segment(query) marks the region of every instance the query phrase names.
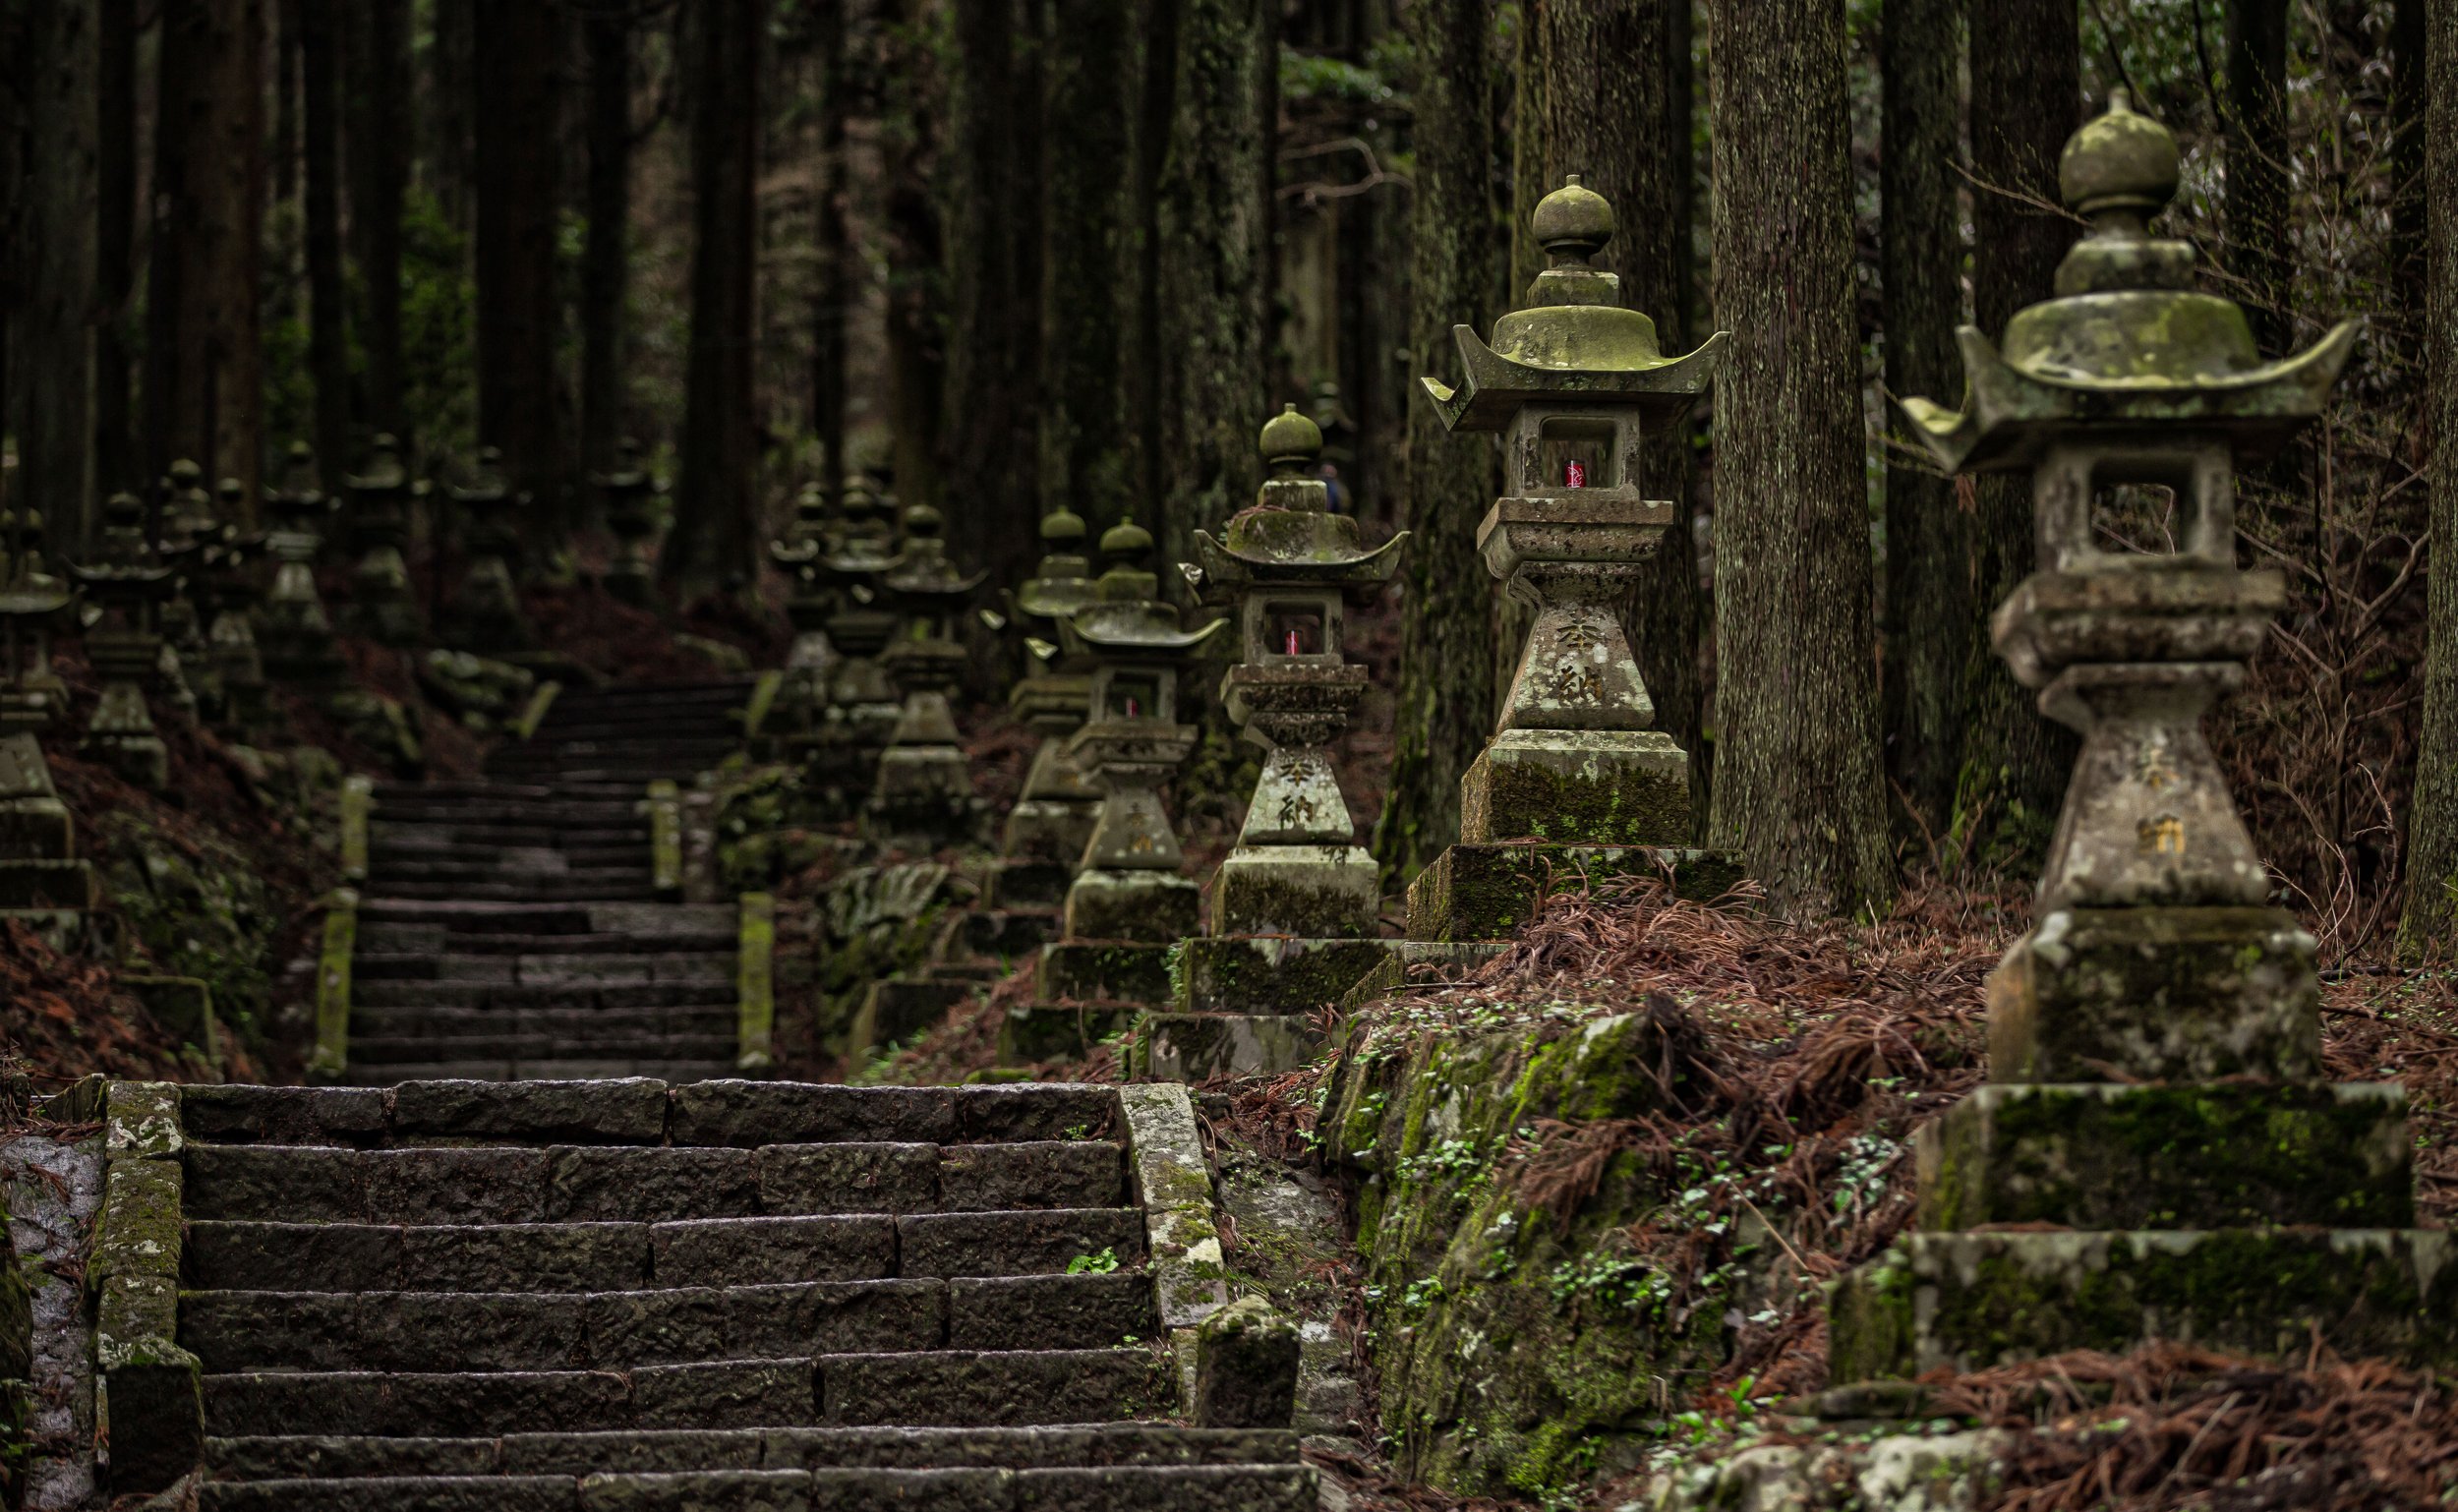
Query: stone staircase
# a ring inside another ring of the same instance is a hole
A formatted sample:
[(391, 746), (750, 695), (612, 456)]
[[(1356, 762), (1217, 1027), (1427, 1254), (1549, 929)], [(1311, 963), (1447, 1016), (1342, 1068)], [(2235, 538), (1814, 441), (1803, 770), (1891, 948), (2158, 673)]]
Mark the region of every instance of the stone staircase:
[(384, 785), (374, 790), (355, 950), (346, 1080), (378, 1086), (413, 1077), (502, 1079), (646, 1076), (684, 1081), (731, 1075), (737, 1061), (737, 918), (733, 907), (674, 903), (671, 879), (661, 879), (648, 794), (651, 782), (687, 782), (737, 746), (732, 718), (748, 684), (572, 689), (556, 695), (532, 738), (494, 753), (490, 781)]
[[(1141, 1196), (1177, 1186), (1161, 1146), (1194, 1142), (1183, 1091), (1069, 1085), (935, 1088), (631, 1080), (595, 1083), (411, 1081), (390, 1089), (172, 1087), (185, 1139), (124, 1139), (127, 1172), (175, 1162), (184, 1178), (177, 1341), (202, 1362), (204, 1512), (675, 1509), (944, 1508), (956, 1512), (1298, 1511), (1318, 1499), (1291, 1431), (1177, 1426), (1181, 1389), (1165, 1316), (1184, 1322), (1184, 1206)], [(1174, 1094), (1177, 1112), (1152, 1123), (1156, 1094)]]

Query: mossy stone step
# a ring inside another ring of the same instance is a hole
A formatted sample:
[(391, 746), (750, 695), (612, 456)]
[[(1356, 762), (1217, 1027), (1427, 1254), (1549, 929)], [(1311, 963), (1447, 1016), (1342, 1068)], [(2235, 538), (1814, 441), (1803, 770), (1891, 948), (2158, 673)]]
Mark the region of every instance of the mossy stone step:
[(1462, 942), (1505, 940), (1532, 917), (1548, 894), (1583, 890), (1599, 882), (1627, 877), (1659, 877), (1668, 880), (1678, 898), (1709, 902), (1728, 892), (1744, 875), (1737, 859), (1725, 852), (1660, 847), (1503, 843), (1483, 844), (1461, 843), (1449, 847), (1412, 883), (1408, 895), (1409, 934), (1412, 940)]
[(1005, 1469), (850, 1469), (656, 1473), (596, 1472), (575, 1479), (411, 1477), (341, 1482), (313, 1479), (203, 1484), (197, 1505), (204, 1512), (325, 1512), (344, 1497), (355, 1512), (880, 1512), (890, 1508), (928, 1507), (943, 1512), (1314, 1512), (1318, 1495), (1312, 1473), (1296, 1465)]
[(410, 980), (394, 978), (353, 982), (353, 1015), (360, 1009), (439, 1010), (511, 1012), (641, 1010), (733, 1006), (739, 993), (732, 981), (607, 982), (555, 984), (451, 980)]
[(402, 1069), (420, 1064), (501, 1060), (530, 1064), (568, 1060), (578, 1051), (591, 1059), (703, 1065), (729, 1070), (739, 1045), (731, 1024), (702, 1033), (644, 1031), (626, 1033), (598, 1029), (500, 1034), (383, 1034), (363, 1026), (351, 1036), (350, 1051), (354, 1063)]
[(544, 1034), (562, 1037), (643, 1035), (732, 1035), (735, 1026), (732, 1004), (662, 1005), (644, 1008), (487, 1008), (424, 1005), (398, 1008), (353, 1006), (353, 1049), (383, 1037), (453, 1038), (468, 1036)]

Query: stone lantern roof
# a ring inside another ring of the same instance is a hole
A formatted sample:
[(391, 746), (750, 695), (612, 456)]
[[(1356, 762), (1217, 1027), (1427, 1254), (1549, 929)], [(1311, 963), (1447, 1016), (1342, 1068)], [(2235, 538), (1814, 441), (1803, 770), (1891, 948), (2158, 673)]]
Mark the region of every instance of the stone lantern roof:
[(1154, 544), (1151, 534), (1130, 517), (1103, 534), (1099, 548), (1110, 563), (1095, 584), (1093, 598), (1061, 623), (1073, 648), (1078, 643), (1090, 653), (1129, 659), (1147, 658), (1178, 659), (1208, 641), (1228, 623), (1219, 619), (1192, 631), (1182, 628), (1177, 608), (1158, 597), (1159, 579), (1148, 563)]
[(1490, 347), (1468, 324), (1453, 327), (1466, 377), (1457, 390), (1429, 378), (1421, 379), (1448, 430), (1475, 432), (1502, 431), (1524, 404), (1588, 400), (1624, 401), (1668, 417), (1678, 413), (1710, 384), (1727, 340), (1721, 331), (1687, 356), (1665, 356), (1654, 323), (1646, 314), (1621, 307), (1618, 275), (1593, 266), (1593, 256), (1609, 242), (1616, 226), (1611, 205), (1570, 174), (1563, 187), (1543, 199), (1533, 215), (1532, 228), (1551, 262), (1532, 282), (1526, 307), (1499, 318)]
[(1014, 606), (1021, 614), (1047, 621), (1061, 620), (1092, 600), (1096, 587), (1089, 571), (1089, 562), (1080, 550), (1088, 531), (1083, 518), (1063, 505), (1042, 517), (1038, 531), (1045, 550), (1034, 576), (1020, 585), (1014, 597)]
[(915, 606), (931, 605), (944, 611), (971, 595), (987, 577), (986, 571), (965, 576), (947, 557), (941, 511), (927, 504), (913, 504), (903, 511), (905, 539), (902, 552), (880, 578), (881, 586), (897, 599)]
[(2267, 452), (2315, 416), (2353, 347), (2357, 324), (2342, 321), (2309, 350), (2274, 362), (2261, 362), (2243, 311), (2231, 300), (2194, 290), (2191, 244), (2152, 235), (2147, 222), (2170, 203), (2178, 187), (2178, 148), (2169, 130), (2133, 110), (2126, 90), (2112, 90), (2108, 110), (2070, 139), (2059, 163), (2065, 204), (2091, 222), (2091, 231), (2070, 251), (2056, 274), (2056, 297), (2019, 311), (2008, 324), (2002, 352), (1975, 326), (1959, 331), (1968, 383), (1961, 409), (1951, 412), (1925, 399), (1906, 398), (1902, 407), (1924, 442), (1950, 471), (2023, 470), (2035, 465), (2048, 444), (2078, 427), (2183, 428), (2223, 435), (2241, 456)]
[(1194, 534), (1200, 566), (1193, 576), (1207, 590), (1233, 591), (1249, 585), (1297, 584), (1343, 587), (1355, 594), (1368, 593), (1388, 581), (1397, 568), (1407, 532), (1371, 551), (1361, 544), (1357, 519), (1328, 511), (1328, 486), (1314, 472), (1323, 444), (1319, 427), (1291, 404), (1264, 426), (1259, 442), (1270, 470), (1254, 506), (1232, 517), (1219, 540), (1200, 529)]

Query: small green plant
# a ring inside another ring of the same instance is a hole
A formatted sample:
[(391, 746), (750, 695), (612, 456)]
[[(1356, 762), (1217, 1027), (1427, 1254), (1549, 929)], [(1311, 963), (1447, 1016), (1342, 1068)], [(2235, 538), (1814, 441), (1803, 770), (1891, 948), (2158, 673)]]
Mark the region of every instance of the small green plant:
[(1071, 1259), (1066, 1268), (1068, 1275), (1104, 1274), (1115, 1272), (1121, 1267), (1114, 1247), (1093, 1254), (1081, 1254)]
[(1083, 1140), (1089, 1137), (1089, 1126), (1084, 1124), (1076, 1124), (1067, 1127), (1063, 1132), (1064, 1138), (1071, 1141)]

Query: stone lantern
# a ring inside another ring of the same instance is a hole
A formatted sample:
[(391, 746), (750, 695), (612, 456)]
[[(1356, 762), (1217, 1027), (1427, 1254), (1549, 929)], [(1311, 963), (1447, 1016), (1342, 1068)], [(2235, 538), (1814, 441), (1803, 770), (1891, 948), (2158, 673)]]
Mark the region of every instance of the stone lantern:
[(1102, 807), (1066, 900), (1063, 938), (1042, 951), (1038, 984), (1050, 1006), (1011, 1012), (1003, 1031), (1002, 1052), (1022, 1061), (1077, 1052), (1139, 1008), (1162, 1005), (1169, 996), (1169, 958), (1178, 941), (1198, 932), (1200, 889), (1182, 873), (1184, 854), (1159, 791), (1194, 748), (1199, 730), (1178, 719), (1181, 682), (1190, 662), (1226, 622), (1185, 630), (1176, 608), (1160, 599), (1150, 533), (1130, 519), (1106, 532), (1099, 543), (1107, 564), (1091, 601), (1061, 623), (1068, 648), (1091, 661), (1087, 721), (1070, 741), (1071, 754), (1103, 789)]
[(607, 593), (618, 601), (645, 610), (655, 606), (654, 577), (646, 546), (658, 532), (662, 484), (648, 472), (642, 458), (642, 448), (636, 438), (622, 438), (614, 471), (596, 478), (608, 526), (617, 543), (615, 555), (602, 579)]
[(359, 555), (344, 619), (356, 632), (395, 649), (415, 644), (423, 635), (418, 605), (403, 554), (409, 538), (414, 486), (394, 436), (377, 435), (365, 472), (347, 478), (351, 506), (347, 521), (353, 549)]
[(208, 554), (218, 544), (222, 529), (199, 465), (184, 459), (172, 463), (161, 493), (155, 539), (157, 558), (174, 570), (170, 594), (160, 605), (158, 622), (162, 643), (159, 670), (160, 687), (189, 718), (218, 707), (221, 697), (218, 676), (210, 663), (205, 632), (209, 621), (211, 586), (205, 569)]
[(339, 684), (344, 669), (314, 572), (323, 545), (322, 532), (337, 503), (322, 491), (316, 455), (303, 439), (290, 446), (280, 485), (267, 496), (273, 523), (265, 542), (276, 567), (264, 607), (260, 643), (264, 667), (271, 675), (301, 683), (314, 691), (326, 691)]
[(1362, 545), (1356, 519), (1329, 511), (1329, 488), (1317, 473), (1322, 432), (1292, 405), (1262, 428), (1259, 444), (1270, 470), (1254, 506), (1230, 520), (1221, 540), (1197, 532), (1200, 565), (1191, 573), (1210, 601), (1234, 604), (1244, 660), (1225, 674), (1221, 691), (1229, 713), (1268, 754), (1236, 845), (1212, 884), (1211, 937), (1186, 941), (1178, 976), (1180, 1014), (1148, 1018), (1144, 1067), (1152, 1075), (1195, 1080), (1224, 1071), (1254, 1073), (1288, 1069), (1306, 1059), (1316, 1041), (1305, 1016), (1333, 1003), (1390, 953), (1380, 929), (1379, 869), (1356, 841), (1352, 817), (1329, 753), (1368, 690), (1368, 669), (1344, 659), (1344, 609), (1375, 597), (1398, 567), (1406, 535), (1371, 550)]
[(824, 579), (823, 558), (839, 548), (842, 533), (824, 487), (813, 481), (797, 494), (794, 516), (784, 539), (769, 543), (769, 561), (789, 582), (787, 613), (794, 633), (785, 664), (750, 734), (760, 737), (795, 762), (808, 760), (823, 719), (830, 676), (838, 658), (826, 630), (836, 607), (836, 595)]
[[(2000, 349), (1971, 327), (1960, 333), (1968, 388), (1961, 411), (1905, 401), (1920, 437), (1951, 469), (2030, 474), (2038, 565), (1995, 613), (1994, 644), (2045, 711), (2083, 738), (2027, 932), (1989, 980), (1990, 1082), (1918, 1134), (1916, 1220), (1886, 1255), (1840, 1281), (1832, 1299), (1831, 1376), (1840, 1382), (1965, 1368), (2078, 1348), (2121, 1352), (2153, 1337), (2300, 1362), (2321, 1347), (2445, 1367), (2458, 1358), (2458, 1265), (2446, 1232), (2415, 1230), (2409, 1134), (2399, 1086), (2328, 1081), (2322, 1066), (2314, 942), (2269, 900), (2271, 886), (2199, 727), (2212, 702), (2239, 687), (2286, 593), (2279, 573), (2237, 566), (2234, 474), (2317, 416), (2354, 340), (2343, 324), (2307, 352), (2264, 364), (2238, 306), (2194, 288), (2192, 248), (2147, 229), (2178, 187), (2175, 139), (2118, 94), (2068, 143), (2059, 167), (2063, 198), (2091, 227), (2059, 267), (2055, 297), (2016, 314)], [(2094, 526), (2113, 490), (2171, 490), (2180, 528), (2169, 550), (2113, 550)]]
[(880, 660), (894, 639), (899, 619), (881, 599), (880, 581), (898, 559), (894, 529), (877, 494), (865, 484), (850, 481), (843, 493), (844, 526), (840, 549), (819, 558), (819, 580), (835, 591), (835, 609), (827, 620), (827, 635), (839, 659), (829, 692), (817, 761), (819, 779), (841, 808), (851, 809), (871, 789), (879, 758), (902, 717), (903, 707)]
[(961, 639), (961, 619), (987, 573), (962, 574), (947, 558), (938, 509), (917, 504), (904, 511), (905, 541), (899, 559), (877, 579), (887, 606), (900, 616), (900, 631), (880, 661), (902, 697), (900, 717), (879, 762), (863, 824), (872, 838), (917, 850), (969, 841), (979, 826), (979, 806), (973, 792), (969, 766), (960, 746), (949, 696), (962, 681), (967, 657)]
[(39, 550), (39, 515), (13, 510), (0, 517), (8, 540), (4, 586), (0, 586), (0, 643), (7, 657), (0, 669), (0, 917), (27, 921), (57, 947), (70, 944), (81, 915), (99, 902), (99, 888), (90, 864), (77, 855), (74, 819), (59, 798), (36, 733), (59, 713), (65, 689), (50, 667), (50, 637), (69, 611), (73, 598), (61, 582), (44, 572)]
[(469, 562), (449, 612), (448, 641), (458, 649), (503, 660), (536, 649), (537, 639), (521, 606), (513, 565), (520, 548), (518, 517), (528, 496), (514, 491), (502, 474), (500, 448), (486, 446), (479, 451), (477, 474), (468, 488), (449, 488), (449, 495), (462, 511)]
[(1067, 745), (1087, 715), (1090, 681), (1084, 658), (1063, 653), (1061, 624), (1090, 602), (1096, 589), (1082, 549), (1087, 530), (1083, 518), (1063, 506), (1042, 517), (1039, 532), (1045, 551), (1033, 576), (1018, 587), (1010, 603), (1028, 657), (1026, 672), (1010, 692), (1010, 711), (1039, 738), (1017, 803), (1009, 814), (1002, 833), (1001, 857), (991, 885), (991, 902), (998, 907), (1059, 908), (1092, 833), (1102, 802), (1100, 790), (1078, 766)]
[(83, 748), (134, 785), (157, 790), (168, 785), (168, 756), (147, 708), (146, 685), (159, 670), (163, 646), (157, 616), (172, 588), (172, 569), (160, 563), (146, 537), (146, 505), (133, 494), (118, 494), (105, 502), (99, 552), (93, 563), (69, 567), (100, 614), (84, 635), (88, 661), (101, 686)]
[(268, 541), (264, 531), (241, 532), (232, 522), (242, 517), (245, 503), (244, 485), (225, 479), (221, 501), (223, 525), (216, 545), (207, 552), (203, 569), (210, 576), (211, 618), (207, 630), (207, 657), (220, 692), (216, 727), (227, 736), (244, 741), (256, 737), (273, 723), (264, 665), (253, 622), (263, 592), (258, 573)]

